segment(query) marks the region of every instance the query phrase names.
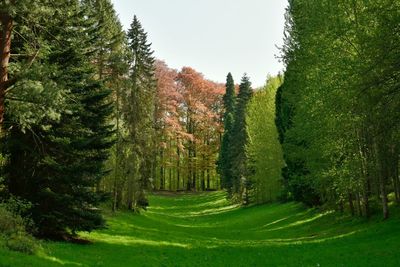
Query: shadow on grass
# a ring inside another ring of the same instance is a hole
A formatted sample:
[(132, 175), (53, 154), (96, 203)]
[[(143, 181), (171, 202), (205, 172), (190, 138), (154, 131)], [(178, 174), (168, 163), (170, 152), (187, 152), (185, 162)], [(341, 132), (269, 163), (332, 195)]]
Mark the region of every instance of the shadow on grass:
[[(302, 205), (295, 203), (262, 205), (242, 208), (226, 203), (224, 192), (190, 195), (180, 195), (174, 198), (156, 195), (151, 196), (150, 200), (153, 204), (148, 211), (140, 215), (121, 212), (108, 218), (109, 228), (89, 234), (84, 232), (81, 236), (93, 241), (93, 245), (81, 246), (64, 243), (49, 243), (52, 254), (44, 258), (62, 265), (101, 266), (134, 266), (202, 266), (210, 264), (214, 266), (264, 266), (267, 261), (269, 266), (283, 265), (292, 266), (313, 266), (325, 262), (327, 267), (332, 262), (348, 262), (351, 266), (361, 266), (375, 263), (373, 256), (386, 251), (384, 246), (376, 245), (371, 248), (371, 244), (377, 243), (381, 235), (390, 235), (394, 228), (400, 230), (397, 222), (383, 223), (388, 229), (375, 222), (370, 223), (346, 217), (338, 218), (337, 214), (330, 212), (322, 213), (312, 209), (305, 209)], [(355, 249), (363, 249), (369, 252), (364, 254), (364, 258), (352, 265), (353, 253), (347, 249), (348, 245)], [(387, 241), (397, 245), (398, 238)], [(397, 258), (393, 257), (392, 264)], [(294, 260), (291, 264), (289, 258)]]

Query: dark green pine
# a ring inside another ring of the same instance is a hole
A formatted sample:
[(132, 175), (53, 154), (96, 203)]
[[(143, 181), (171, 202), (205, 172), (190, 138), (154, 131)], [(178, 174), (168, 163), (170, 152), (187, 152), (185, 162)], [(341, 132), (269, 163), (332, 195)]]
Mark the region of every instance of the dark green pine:
[[(104, 194), (93, 189), (107, 172), (104, 168), (104, 163), (108, 156), (108, 151), (113, 144), (112, 133), (112, 127), (108, 122), (113, 109), (108, 100), (110, 92), (101, 82), (95, 79), (95, 71), (84, 52), (91, 50), (72, 35), (68, 35), (68, 28), (57, 37), (62, 41), (55, 42), (48, 56), (44, 59), (44, 63), (53, 67), (54, 71), (52, 79), (58, 88), (66, 90), (67, 109), (62, 113), (59, 121), (44, 121), (39, 125), (32, 125), (25, 133), (15, 124), (6, 139), (6, 153), (10, 155), (6, 168), (9, 193), (27, 200), (33, 204), (30, 214), (38, 230), (37, 235), (53, 238), (64, 238), (72, 236), (78, 231), (90, 231), (104, 226), (104, 220), (98, 208), (99, 203), (104, 199)], [(71, 31), (79, 29), (79, 20)], [(51, 127), (41, 127), (46, 124)]]
[(231, 166), (233, 193), (241, 194), (243, 190), (246, 183), (246, 178), (248, 178), (248, 170), (246, 165), (247, 159), (246, 147), (248, 140), (248, 135), (246, 121), (246, 117), (247, 107), (253, 93), (250, 81), (246, 74), (242, 77), (241, 84), (240, 84), (235, 113), (234, 119), (234, 123), (232, 131), (232, 144), (234, 144), (231, 148)]
[(222, 187), (228, 190), (229, 195), (231, 194), (232, 184), (230, 153), (232, 146), (231, 141), (232, 143), (232, 130), (234, 123), (234, 115), (236, 102), (235, 87), (233, 78), (230, 72), (227, 76), (226, 87), (226, 92), (223, 98), (224, 106), (225, 110), (224, 115), (224, 133), (222, 139), (218, 162), (218, 170), (221, 177), (221, 181)]

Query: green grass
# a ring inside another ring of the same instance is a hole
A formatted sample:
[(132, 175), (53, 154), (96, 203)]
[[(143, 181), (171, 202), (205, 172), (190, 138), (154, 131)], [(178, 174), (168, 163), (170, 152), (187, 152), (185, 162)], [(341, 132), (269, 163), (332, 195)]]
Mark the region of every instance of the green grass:
[(378, 216), (368, 221), (341, 216), (328, 212), (321, 213), (316, 210), (306, 209), (298, 203), (274, 204), (242, 208), (229, 204), (221, 192), (193, 195), (165, 196), (155, 195), (150, 197), (151, 208), (139, 216), (122, 212), (113, 216), (107, 215), (109, 229), (81, 235), (94, 243), (89, 245), (81, 245), (58, 242), (42, 242), (43, 251), (39, 255), (33, 256), (10, 252), (0, 246), (0, 266), (221, 266), (400, 266), (400, 221), (398, 210), (388, 221), (382, 221)]

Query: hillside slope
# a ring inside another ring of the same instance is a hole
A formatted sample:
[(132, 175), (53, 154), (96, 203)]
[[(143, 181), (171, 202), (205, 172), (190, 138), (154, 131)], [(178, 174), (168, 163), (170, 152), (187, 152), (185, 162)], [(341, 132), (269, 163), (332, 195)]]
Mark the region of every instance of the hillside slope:
[(148, 211), (138, 215), (123, 213), (108, 217), (109, 229), (81, 235), (94, 243), (89, 245), (82, 245), (52, 242), (43, 242), (43, 252), (36, 256), (27, 256), (0, 248), (0, 266), (220, 266), (400, 266), (400, 218), (395, 216), (386, 222), (374, 217), (369, 221), (345, 217), (338, 219), (331, 213), (307, 209), (296, 203), (276, 204), (240, 208), (227, 202), (222, 192), (189, 195), (154, 195), (150, 197), (151, 205)]

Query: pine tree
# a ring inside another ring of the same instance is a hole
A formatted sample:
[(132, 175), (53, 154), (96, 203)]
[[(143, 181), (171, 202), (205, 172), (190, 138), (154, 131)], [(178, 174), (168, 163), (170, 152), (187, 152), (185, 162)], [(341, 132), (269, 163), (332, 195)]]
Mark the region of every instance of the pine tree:
[(248, 135), (246, 121), (246, 117), (247, 107), (253, 93), (252, 94), (251, 84), (246, 74), (245, 74), (242, 79), (240, 84), (236, 107), (232, 132), (232, 142), (235, 146), (231, 146), (231, 158), (232, 190), (234, 194), (239, 194), (239, 199), (243, 193), (245, 198), (246, 198), (249, 185), (249, 171), (246, 165), (248, 159), (246, 151), (246, 147), (248, 140)]
[(127, 136), (129, 144), (127, 148), (131, 163), (131, 168), (128, 179), (128, 185), (127, 204), (129, 210), (135, 207), (145, 207), (148, 205), (145, 193), (154, 174), (152, 173), (153, 169), (154, 150), (153, 146), (154, 130), (154, 99), (156, 90), (155, 71), (155, 59), (151, 49), (151, 45), (147, 40), (147, 35), (138, 19), (135, 15), (133, 21), (127, 35), (129, 43), (128, 45), (130, 52), (130, 88), (125, 92), (123, 114), (127, 129)]
[[(46, 116), (55, 114), (48, 114), (54, 111), (60, 103), (56, 100), (54, 105), (47, 100), (57, 98), (53, 95), (47, 99), (46, 95), (51, 86), (45, 84), (47, 80), (47, 73), (43, 73), (46, 69), (38, 69), (33, 68), (33, 64), (40, 65), (40, 59), (45, 54), (50, 45), (47, 38), (41, 38), (45, 27), (42, 25), (52, 24), (48, 17), (53, 17), (56, 9), (54, 1), (46, 0), (31, 1), (29, 0), (20, 0), (18, 1), (1, 1), (0, 6), (0, 111), (0, 134), (3, 136), (7, 131), (4, 119), (6, 109), (14, 108), (14, 112), (19, 112), (20, 123), (26, 125), (33, 121), (37, 121)], [(35, 110), (30, 109), (16, 108), (10, 106), (10, 101), (24, 102), (29, 97), (30, 102), (36, 105)], [(25, 92), (25, 95), (17, 97), (15, 91), (23, 90), (30, 86), (35, 86), (40, 92), (39, 94), (37, 90), (32, 90), (31, 94)], [(28, 85), (26, 80), (30, 80), (39, 72), (40, 79), (36, 78), (35, 85)], [(41, 93), (40, 97), (34, 98)]]
[(227, 189), (230, 195), (233, 186), (232, 181), (230, 152), (232, 148), (232, 132), (234, 121), (234, 117), (236, 101), (234, 80), (230, 72), (227, 77), (226, 86), (226, 92), (223, 97), (223, 101), (225, 110), (224, 115), (224, 132), (222, 140), (218, 162), (218, 170), (221, 176), (221, 183), (222, 187)]
[[(108, 157), (108, 151), (113, 143), (111, 139), (112, 128), (107, 122), (113, 108), (108, 102), (110, 91), (99, 81), (95, 79), (95, 72), (84, 53), (88, 50), (72, 32), (81, 29), (81, 21), (76, 20), (80, 11), (79, 2), (65, 4), (64, 7), (67, 15), (57, 16), (52, 29), (49, 25), (48, 31), (57, 40), (46, 57), (41, 61), (47, 66), (52, 66), (52, 77), (54, 84), (59, 90), (64, 89), (66, 94), (65, 98), (68, 108), (64, 110), (57, 121), (43, 119), (40, 123), (32, 124), (26, 132), (17, 124), (13, 125), (6, 141), (6, 147), (9, 157), (6, 168), (9, 193), (30, 201), (33, 205), (30, 212), (38, 230), (38, 235), (55, 238), (68, 238), (80, 230), (89, 231), (104, 226), (104, 221), (97, 206), (104, 196), (92, 189), (106, 173), (103, 167), (103, 163)], [(13, 114), (7, 114), (10, 120), (13, 124)], [(67, 23), (72, 27), (61, 27), (57, 23), (63, 25)]]

